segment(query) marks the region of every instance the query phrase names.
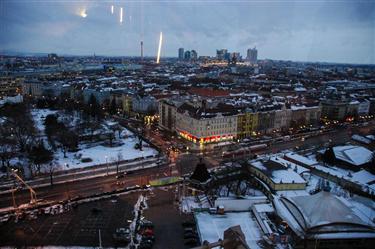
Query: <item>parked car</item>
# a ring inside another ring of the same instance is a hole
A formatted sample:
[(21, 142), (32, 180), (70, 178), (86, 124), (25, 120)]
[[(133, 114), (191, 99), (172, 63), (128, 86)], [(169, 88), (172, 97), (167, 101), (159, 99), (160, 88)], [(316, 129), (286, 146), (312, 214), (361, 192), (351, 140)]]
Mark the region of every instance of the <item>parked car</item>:
[(188, 234), (184, 234), (184, 239), (198, 239), (198, 237), (196, 233), (186, 233)]
[(184, 239), (184, 244), (190, 246), (197, 246), (198, 245), (198, 241), (195, 239), (186, 239), (185, 241)]
[(129, 228), (118, 228), (114, 234), (113, 235), (113, 239), (117, 242), (122, 242), (129, 243), (131, 240), (131, 232)]
[(146, 235), (142, 236), (142, 241), (150, 241), (154, 242), (155, 240), (155, 236), (151, 235)]
[(153, 229), (154, 227), (153, 223), (151, 221), (145, 220), (141, 220), (140, 223), (140, 227), (145, 228), (149, 228)]
[(126, 173), (118, 173), (120, 174), (116, 175), (116, 179), (124, 178)]
[(195, 222), (193, 221), (191, 221), (187, 220), (189, 221), (184, 221), (182, 224), (183, 227), (194, 227), (195, 226)]

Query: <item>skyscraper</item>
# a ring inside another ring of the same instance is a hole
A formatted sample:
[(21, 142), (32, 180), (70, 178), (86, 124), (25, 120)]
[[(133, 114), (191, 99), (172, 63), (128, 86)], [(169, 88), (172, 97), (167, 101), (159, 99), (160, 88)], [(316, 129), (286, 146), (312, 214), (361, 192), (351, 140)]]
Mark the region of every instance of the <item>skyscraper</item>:
[(217, 50), (216, 53), (216, 57), (218, 60), (222, 60), (226, 58), (225, 57), (227, 53), (227, 49), (219, 49), (221, 50)]
[(253, 49), (248, 49), (247, 52), (247, 59), (250, 63), (255, 64), (257, 63), (257, 50), (255, 46)]
[(191, 59), (193, 60), (197, 60), (198, 56), (197, 52), (195, 50), (191, 50)]
[(186, 52), (185, 50), (184, 57), (185, 60), (190, 60), (191, 58), (191, 53), (188, 49)]
[(179, 60), (183, 60), (184, 58), (184, 48), (179, 48), (178, 51), (178, 58)]

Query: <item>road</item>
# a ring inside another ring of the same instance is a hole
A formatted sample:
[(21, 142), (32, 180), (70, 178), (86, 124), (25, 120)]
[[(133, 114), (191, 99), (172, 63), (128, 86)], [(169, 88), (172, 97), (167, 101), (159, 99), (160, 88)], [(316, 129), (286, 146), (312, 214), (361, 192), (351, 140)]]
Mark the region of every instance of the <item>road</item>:
[[(130, 186), (147, 184), (149, 180), (175, 175), (174, 176), (193, 172), (199, 157), (202, 157), (207, 163), (209, 167), (214, 167), (220, 164), (222, 160), (221, 155), (221, 151), (208, 151), (200, 153), (182, 152), (170, 152), (166, 146), (162, 146), (163, 150), (169, 157), (170, 164), (163, 166), (146, 169), (142, 169), (124, 177), (119, 180), (113, 175), (106, 176), (106, 175), (90, 179), (64, 183), (58, 185), (41, 187), (36, 189), (38, 198), (50, 201), (60, 201), (77, 196), (88, 196)], [(368, 132), (374, 124), (370, 123), (367, 127), (359, 127), (335, 130), (312, 137), (307, 138), (303, 141), (300, 139), (273, 144), (264, 150), (259, 152), (259, 154), (279, 152), (283, 150), (296, 148), (300, 149), (313, 147), (320, 148), (330, 141), (335, 144), (342, 144), (350, 141), (351, 135), (355, 132)], [(29, 192), (26, 190), (20, 190), (15, 193), (16, 202), (18, 205), (29, 202)], [(12, 206), (12, 193), (0, 194), (0, 208)]]
[[(58, 184), (74, 181), (106, 175), (113, 175), (117, 173), (117, 166), (114, 164), (110, 165), (105, 165), (82, 168), (66, 171), (58, 171), (53, 174), (53, 183)], [(161, 162), (163, 160), (157, 157), (153, 157), (129, 162), (119, 163), (118, 170), (121, 174), (121, 172), (131, 171), (140, 168), (146, 168), (155, 167), (160, 159)], [(47, 174), (43, 175), (40, 175), (31, 180), (26, 181), (27, 184), (32, 187), (45, 186), (50, 185), (50, 176)], [(7, 182), (9, 183), (4, 182), (0, 187), (0, 193), (3, 191), (9, 191), (12, 187), (13, 189), (15, 182), (12, 180)]]
[[(166, 177), (170, 175), (171, 172), (168, 166), (161, 166), (159, 167), (138, 170), (131, 174), (119, 179), (117, 179), (115, 175), (103, 176), (95, 178), (55, 185), (42, 187), (35, 189), (37, 193), (37, 198), (49, 201), (60, 201), (79, 196), (90, 196), (96, 194), (110, 191), (136, 185), (143, 185), (147, 184), (149, 180)], [(15, 192), (15, 198), (17, 205), (28, 203), (30, 199), (29, 190), (23, 189)], [(1, 195), (0, 196), (0, 208), (12, 206), (12, 193), (6, 193)]]

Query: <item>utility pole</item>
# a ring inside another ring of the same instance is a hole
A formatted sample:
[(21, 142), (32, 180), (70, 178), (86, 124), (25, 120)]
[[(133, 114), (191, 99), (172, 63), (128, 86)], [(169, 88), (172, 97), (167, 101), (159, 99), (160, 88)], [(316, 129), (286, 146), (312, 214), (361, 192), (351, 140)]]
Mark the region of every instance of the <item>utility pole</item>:
[(107, 171), (106, 174), (108, 177), (108, 169), (109, 171), (108, 166), (108, 156), (105, 156), (106, 164)]
[(101, 236), (101, 231), (99, 228), (99, 249), (102, 249), (102, 245)]
[(140, 42), (141, 48), (141, 61), (143, 61), (143, 41)]
[(12, 189), (11, 192), (12, 190), (12, 195), (13, 207), (16, 208), (17, 208), (16, 202), (15, 199), (15, 195), (14, 194), (15, 190), (13, 187)]

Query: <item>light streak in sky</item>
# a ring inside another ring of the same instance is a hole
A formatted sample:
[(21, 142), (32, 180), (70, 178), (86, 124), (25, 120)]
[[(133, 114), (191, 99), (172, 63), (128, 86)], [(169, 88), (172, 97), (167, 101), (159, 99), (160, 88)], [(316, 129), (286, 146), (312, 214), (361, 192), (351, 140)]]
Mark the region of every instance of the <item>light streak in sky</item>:
[(121, 6), (120, 11), (120, 23), (124, 22), (123, 21), (123, 9)]
[(82, 9), (82, 11), (81, 9), (79, 15), (84, 18), (88, 17), (87, 16), (86, 9)]
[(161, 49), (162, 43), (162, 32), (160, 32), (159, 44), (158, 49), (157, 58), (156, 63), (159, 64), (160, 60)]
[(111, 5), (111, 14), (115, 13), (114, 12), (114, 5)]

